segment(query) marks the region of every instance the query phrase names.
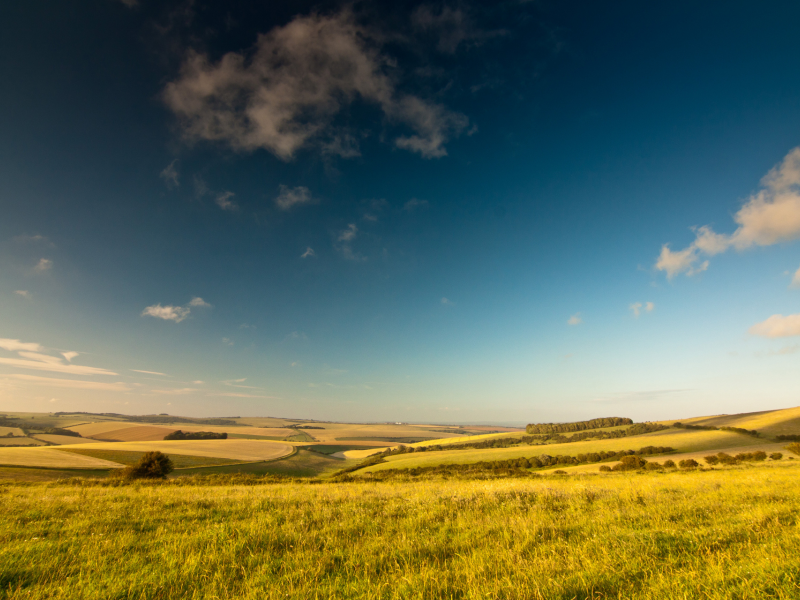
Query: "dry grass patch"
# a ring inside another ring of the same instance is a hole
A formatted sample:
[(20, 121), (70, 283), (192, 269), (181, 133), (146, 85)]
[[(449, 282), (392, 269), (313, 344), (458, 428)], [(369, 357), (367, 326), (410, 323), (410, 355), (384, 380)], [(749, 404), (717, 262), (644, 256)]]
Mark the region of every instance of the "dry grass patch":
[(120, 464), (105, 460), (62, 451), (58, 449), (44, 447), (14, 448), (0, 447), (0, 465), (53, 468), (86, 469), (105, 469), (122, 467)]
[(91, 443), (95, 443), (95, 440), (75, 436), (43, 434), (36, 434), (31, 437), (50, 444), (61, 445), (69, 445)]
[[(133, 451), (138, 452), (159, 451), (168, 455), (200, 456), (230, 459), (244, 462), (249, 461), (274, 460), (291, 454), (295, 451), (292, 445), (277, 441), (243, 440), (226, 439), (228, 440), (184, 440), (141, 442), (100, 442), (86, 445), (85, 449), (94, 450)], [(71, 448), (83, 448), (84, 446), (78, 445)]]

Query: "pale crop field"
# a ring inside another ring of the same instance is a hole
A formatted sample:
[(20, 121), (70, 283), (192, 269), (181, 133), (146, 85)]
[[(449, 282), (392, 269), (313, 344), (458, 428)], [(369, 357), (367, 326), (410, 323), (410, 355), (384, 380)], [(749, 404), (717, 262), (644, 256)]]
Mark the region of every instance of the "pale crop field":
[(126, 442), (131, 441), (159, 441), (164, 439), (164, 437), (175, 431), (178, 428), (158, 426), (138, 425), (136, 426), (119, 428), (94, 434), (95, 439)]
[(643, 435), (616, 439), (598, 440), (588, 440), (580, 442), (491, 449), (478, 449), (431, 451), (421, 453), (403, 454), (387, 457), (386, 462), (363, 469), (357, 473), (389, 469), (423, 467), (441, 464), (464, 464), (524, 457), (528, 458), (542, 454), (574, 456), (578, 454), (604, 451), (635, 450), (645, 446), (662, 446), (671, 447), (682, 452), (699, 452), (720, 448), (743, 448), (763, 444), (757, 438), (735, 433), (719, 431), (702, 431), (670, 429)]
[(68, 445), (92, 443), (96, 443), (95, 440), (72, 436), (47, 434), (36, 434), (31, 436), (38, 440), (58, 445)]
[(224, 440), (184, 440), (141, 442), (99, 442), (83, 445), (74, 445), (70, 448), (83, 448), (95, 450), (136, 451), (142, 452), (159, 451), (168, 455), (172, 454), (221, 458), (244, 461), (260, 461), (277, 459), (294, 453), (294, 447), (290, 444), (274, 441), (231, 439)]
[(12, 427), (0, 427), (0, 436), (6, 436), (10, 434), (13, 436), (25, 436), (25, 433), (20, 428)]
[(255, 600), (357, 599), (628, 600), (797, 600), (800, 590), (798, 465), (789, 462), (746, 469), (481, 481), (438, 480), (400, 483), (222, 485), (137, 484), (119, 487), (58, 484), (0, 485), (0, 594), (9, 599), (102, 600), (109, 598)]
[(0, 446), (36, 446), (43, 445), (43, 442), (30, 437), (0, 437)]
[[(62, 451), (49, 447), (39, 447), (17, 448), (0, 447), (0, 465), (53, 468), (54, 469), (65, 468), (78, 469), (117, 468), (123, 465), (105, 460)], [(96, 444), (86, 444), (87, 447), (94, 447)]]

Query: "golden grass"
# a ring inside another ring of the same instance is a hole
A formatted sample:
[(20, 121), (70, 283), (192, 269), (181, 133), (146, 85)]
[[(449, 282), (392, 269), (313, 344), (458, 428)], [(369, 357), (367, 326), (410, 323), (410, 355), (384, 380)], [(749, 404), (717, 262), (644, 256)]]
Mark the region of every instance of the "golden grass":
[(0, 436), (6, 436), (10, 434), (14, 436), (25, 436), (25, 433), (20, 428), (10, 427), (0, 427)]
[(800, 407), (786, 409), (729, 415), (721, 415), (688, 419), (682, 422), (698, 425), (710, 425), (720, 427), (738, 427), (758, 431), (768, 436), (783, 435), (800, 435)]
[(588, 440), (580, 442), (534, 446), (518, 446), (509, 448), (430, 451), (421, 453), (403, 454), (387, 457), (386, 462), (358, 471), (356, 473), (388, 469), (422, 467), (444, 464), (465, 464), (487, 461), (536, 456), (541, 454), (574, 456), (578, 454), (604, 451), (635, 450), (648, 445), (672, 447), (681, 452), (700, 452), (720, 448), (739, 448), (763, 444), (763, 440), (740, 434), (720, 431), (699, 431), (670, 429), (649, 434), (616, 439), (600, 440)]
[(3, 485), (0, 519), (0, 594), (9, 600), (185, 599), (254, 600), (348, 599), (637, 600), (703, 599), (708, 600), (797, 600), (800, 583), (798, 562), (800, 498), (797, 489), (800, 465), (790, 463), (715, 471), (483, 481), (430, 481), (403, 483), (229, 485), (220, 487), (165, 484), (106, 487), (55, 484)]
[(42, 445), (44, 443), (31, 437), (13, 437), (9, 438), (5, 437), (0, 437), (0, 446), (37, 446)]
[(175, 427), (145, 426), (135, 426), (116, 429), (92, 435), (92, 438), (100, 440), (126, 442), (135, 441), (159, 441), (164, 439), (164, 437), (177, 430)]
[(35, 467), (41, 467), (57, 469), (61, 468), (80, 469), (117, 468), (123, 465), (105, 460), (62, 451), (53, 448), (43, 447), (17, 448), (8, 448), (0, 447), (0, 465)]

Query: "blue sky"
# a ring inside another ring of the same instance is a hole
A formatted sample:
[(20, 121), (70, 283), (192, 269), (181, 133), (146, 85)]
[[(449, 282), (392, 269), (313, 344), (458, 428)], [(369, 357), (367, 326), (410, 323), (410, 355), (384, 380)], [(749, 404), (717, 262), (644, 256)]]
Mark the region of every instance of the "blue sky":
[(652, 419), (796, 406), (800, 380), (800, 150), (800, 41), (796, 34), (800, 6), (792, 2), (668, 4), (561, 2), (347, 4), (174, 2), (96, 0), (78, 5), (6, 3), (0, 14), (0, 410), (76, 410), (194, 415), (263, 415), (358, 421), (531, 422), (615, 415)]

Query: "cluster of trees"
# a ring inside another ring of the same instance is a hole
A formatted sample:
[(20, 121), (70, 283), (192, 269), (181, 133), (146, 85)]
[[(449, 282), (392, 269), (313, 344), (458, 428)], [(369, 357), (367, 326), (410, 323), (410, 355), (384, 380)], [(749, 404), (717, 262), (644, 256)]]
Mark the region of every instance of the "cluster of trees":
[(759, 431), (754, 430), (748, 430), (743, 428), (733, 427), (718, 427), (710, 425), (700, 425), (686, 424), (679, 422), (674, 422), (673, 427), (681, 429), (698, 430), (716, 430), (725, 431), (748, 435), (755, 437), (760, 437)]
[(177, 430), (165, 436), (163, 440), (199, 440), (222, 439), (227, 439), (228, 435), (227, 433), (221, 433), (200, 431), (196, 432), (184, 432), (180, 430)]
[(57, 435), (77, 437), (82, 437), (80, 433), (67, 429), (60, 428), (54, 427), (44, 429), (45, 434), (53, 435)]
[(290, 425), (283, 427), (286, 428), (298, 430), (306, 429), (307, 430), (321, 430), (325, 429), (324, 427), (307, 425), (302, 425), (297, 424), (293, 425)]
[(590, 420), (567, 423), (556, 423), (528, 424), (526, 427), (526, 433), (531, 434), (564, 433), (581, 431), (593, 429), (633, 424), (633, 420), (629, 418), (611, 417), (599, 418)]
[(116, 477), (127, 480), (144, 479), (166, 479), (166, 476), (174, 470), (174, 465), (169, 457), (159, 451), (151, 451), (144, 454), (136, 463), (114, 473)]
[(781, 441), (789, 441), (800, 442), (800, 435), (777, 435), (774, 439)]
[[(721, 452), (717, 454), (704, 457), (705, 462), (710, 465), (723, 464), (725, 465), (736, 464), (747, 461), (763, 461), (767, 459), (767, 453), (761, 450), (747, 453), (740, 453), (734, 456)], [(771, 458), (777, 455), (778, 459), (782, 458), (782, 453), (773, 453)]]

